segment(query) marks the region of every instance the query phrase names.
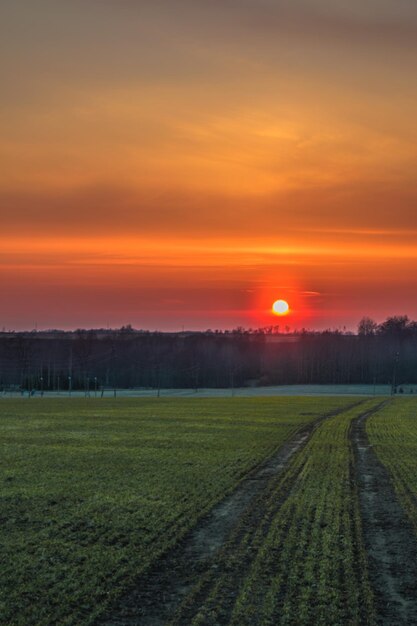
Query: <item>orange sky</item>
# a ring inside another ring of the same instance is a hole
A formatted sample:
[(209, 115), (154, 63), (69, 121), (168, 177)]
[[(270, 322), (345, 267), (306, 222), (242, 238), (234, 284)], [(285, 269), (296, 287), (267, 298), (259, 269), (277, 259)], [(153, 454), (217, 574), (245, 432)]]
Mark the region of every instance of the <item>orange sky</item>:
[[(30, 328), (131, 325), (149, 329), (218, 328), (278, 323), (296, 327), (354, 327), (363, 314), (381, 320), (390, 314), (405, 314), (417, 319), (417, 137), (416, 104), (417, 5), (407, 0), (352, 0), (231, 0), (225, 2), (194, 0), (93, 0), (87, 3), (79, 0), (18, 0), (0, 6), (3, 53), (0, 60), (3, 90), (0, 120), (0, 328)], [(293, 313), (284, 320), (271, 317), (270, 304), (281, 297), (289, 300)]]

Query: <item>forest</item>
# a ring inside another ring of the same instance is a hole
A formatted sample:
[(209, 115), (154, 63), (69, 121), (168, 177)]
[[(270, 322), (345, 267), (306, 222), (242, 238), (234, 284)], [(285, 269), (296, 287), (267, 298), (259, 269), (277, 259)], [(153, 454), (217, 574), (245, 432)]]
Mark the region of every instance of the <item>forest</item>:
[(1, 391), (14, 390), (61, 391), (74, 389), (87, 391), (114, 388), (225, 388), (287, 384), (391, 384), (394, 390), (402, 385), (417, 383), (417, 323), (404, 315), (390, 317), (380, 324), (367, 317), (360, 320), (356, 333), (339, 330), (312, 331), (304, 329), (294, 332), (274, 326), (256, 329), (237, 328), (229, 331), (180, 332), (174, 333), (137, 330), (128, 325), (117, 329), (103, 329), (63, 331), (0, 332), (0, 387)]

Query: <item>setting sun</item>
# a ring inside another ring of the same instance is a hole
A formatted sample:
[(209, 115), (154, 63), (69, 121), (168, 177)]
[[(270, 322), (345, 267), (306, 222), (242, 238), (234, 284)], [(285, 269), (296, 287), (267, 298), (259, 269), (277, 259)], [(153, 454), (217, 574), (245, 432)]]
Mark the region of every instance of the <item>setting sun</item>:
[(272, 306), (272, 310), (275, 315), (280, 315), (278, 316), (287, 315), (289, 311), (289, 307), (288, 303), (284, 300), (279, 300), (275, 301)]

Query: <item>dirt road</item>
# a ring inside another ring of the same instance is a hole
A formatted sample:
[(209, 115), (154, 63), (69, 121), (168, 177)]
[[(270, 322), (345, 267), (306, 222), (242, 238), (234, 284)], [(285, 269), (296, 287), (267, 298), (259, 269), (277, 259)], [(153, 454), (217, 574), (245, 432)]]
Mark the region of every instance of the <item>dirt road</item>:
[[(260, 523), (266, 524), (262, 510), (262, 494), (268, 491), (268, 484), (281, 473), (295, 453), (302, 449), (314, 431), (324, 419), (331, 417), (363, 402), (361, 399), (339, 410), (324, 415), (303, 427), (285, 444), (244, 478), (233, 492), (211, 510), (188, 535), (184, 540), (154, 566), (143, 578), (138, 580), (136, 586), (118, 602), (98, 624), (109, 626), (164, 626), (195, 584), (196, 580), (201, 578), (215, 576), (213, 557), (227, 542), (229, 536), (245, 515), (244, 527), (252, 526), (256, 530)], [(290, 491), (290, 483), (282, 492), (282, 498)], [(276, 507), (281, 506), (282, 502), (276, 501)]]
[(375, 595), (378, 623), (393, 626), (417, 624), (417, 542), (411, 525), (404, 510), (398, 500), (388, 472), (379, 460), (370, 443), (366, 431), (366, 420), (374, 411), (362, 415), (353, 422), (351, 432), (355, 461), (356, 476), (362, 517), (363, 533), (369, 561), (369, 573)]

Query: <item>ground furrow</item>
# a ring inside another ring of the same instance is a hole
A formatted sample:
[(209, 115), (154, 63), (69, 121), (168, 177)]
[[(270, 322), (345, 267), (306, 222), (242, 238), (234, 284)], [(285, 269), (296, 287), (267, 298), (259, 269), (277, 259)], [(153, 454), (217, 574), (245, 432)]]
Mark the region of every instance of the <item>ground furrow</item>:
[(235, 491), (214, 507), (211, 511), (187, 536), (182, 542), (173, 549), (136, 583), (136, 587), (123, 597), (98, 623), (109, 626), (163, 626), (171, 619), (177, 608), (191, 590), (198, 578), (203, 581), (207, 572), (212, 572), (213, 563), (212, 559), (227, 542), (229, 536), (250, 507), (267, 487), (270, 480), (280, 475), (289, 462), (306, 444), (312, 434), (322, 421), (361, 404), (362, 400), (322, 416), (299, 430), (294, 437), (282, 446), (270, 457), (246, 476), (239, 484)]
[(417, 542), (411, 523), (396, 494), (389, 472), (379, 459), (369, 441), (366, 429), (366, 420), (374, 411), (368, 411), (352, 423), (351, 435), (355, 458), (356, 475), (362, 518), (362, 524), (364, 543), (368, 553), (369, 575), (374, 590), (378, 623), (400, 626), (417, 623), (417, 599), (415, 593), (415, 586), (417, 578)]

